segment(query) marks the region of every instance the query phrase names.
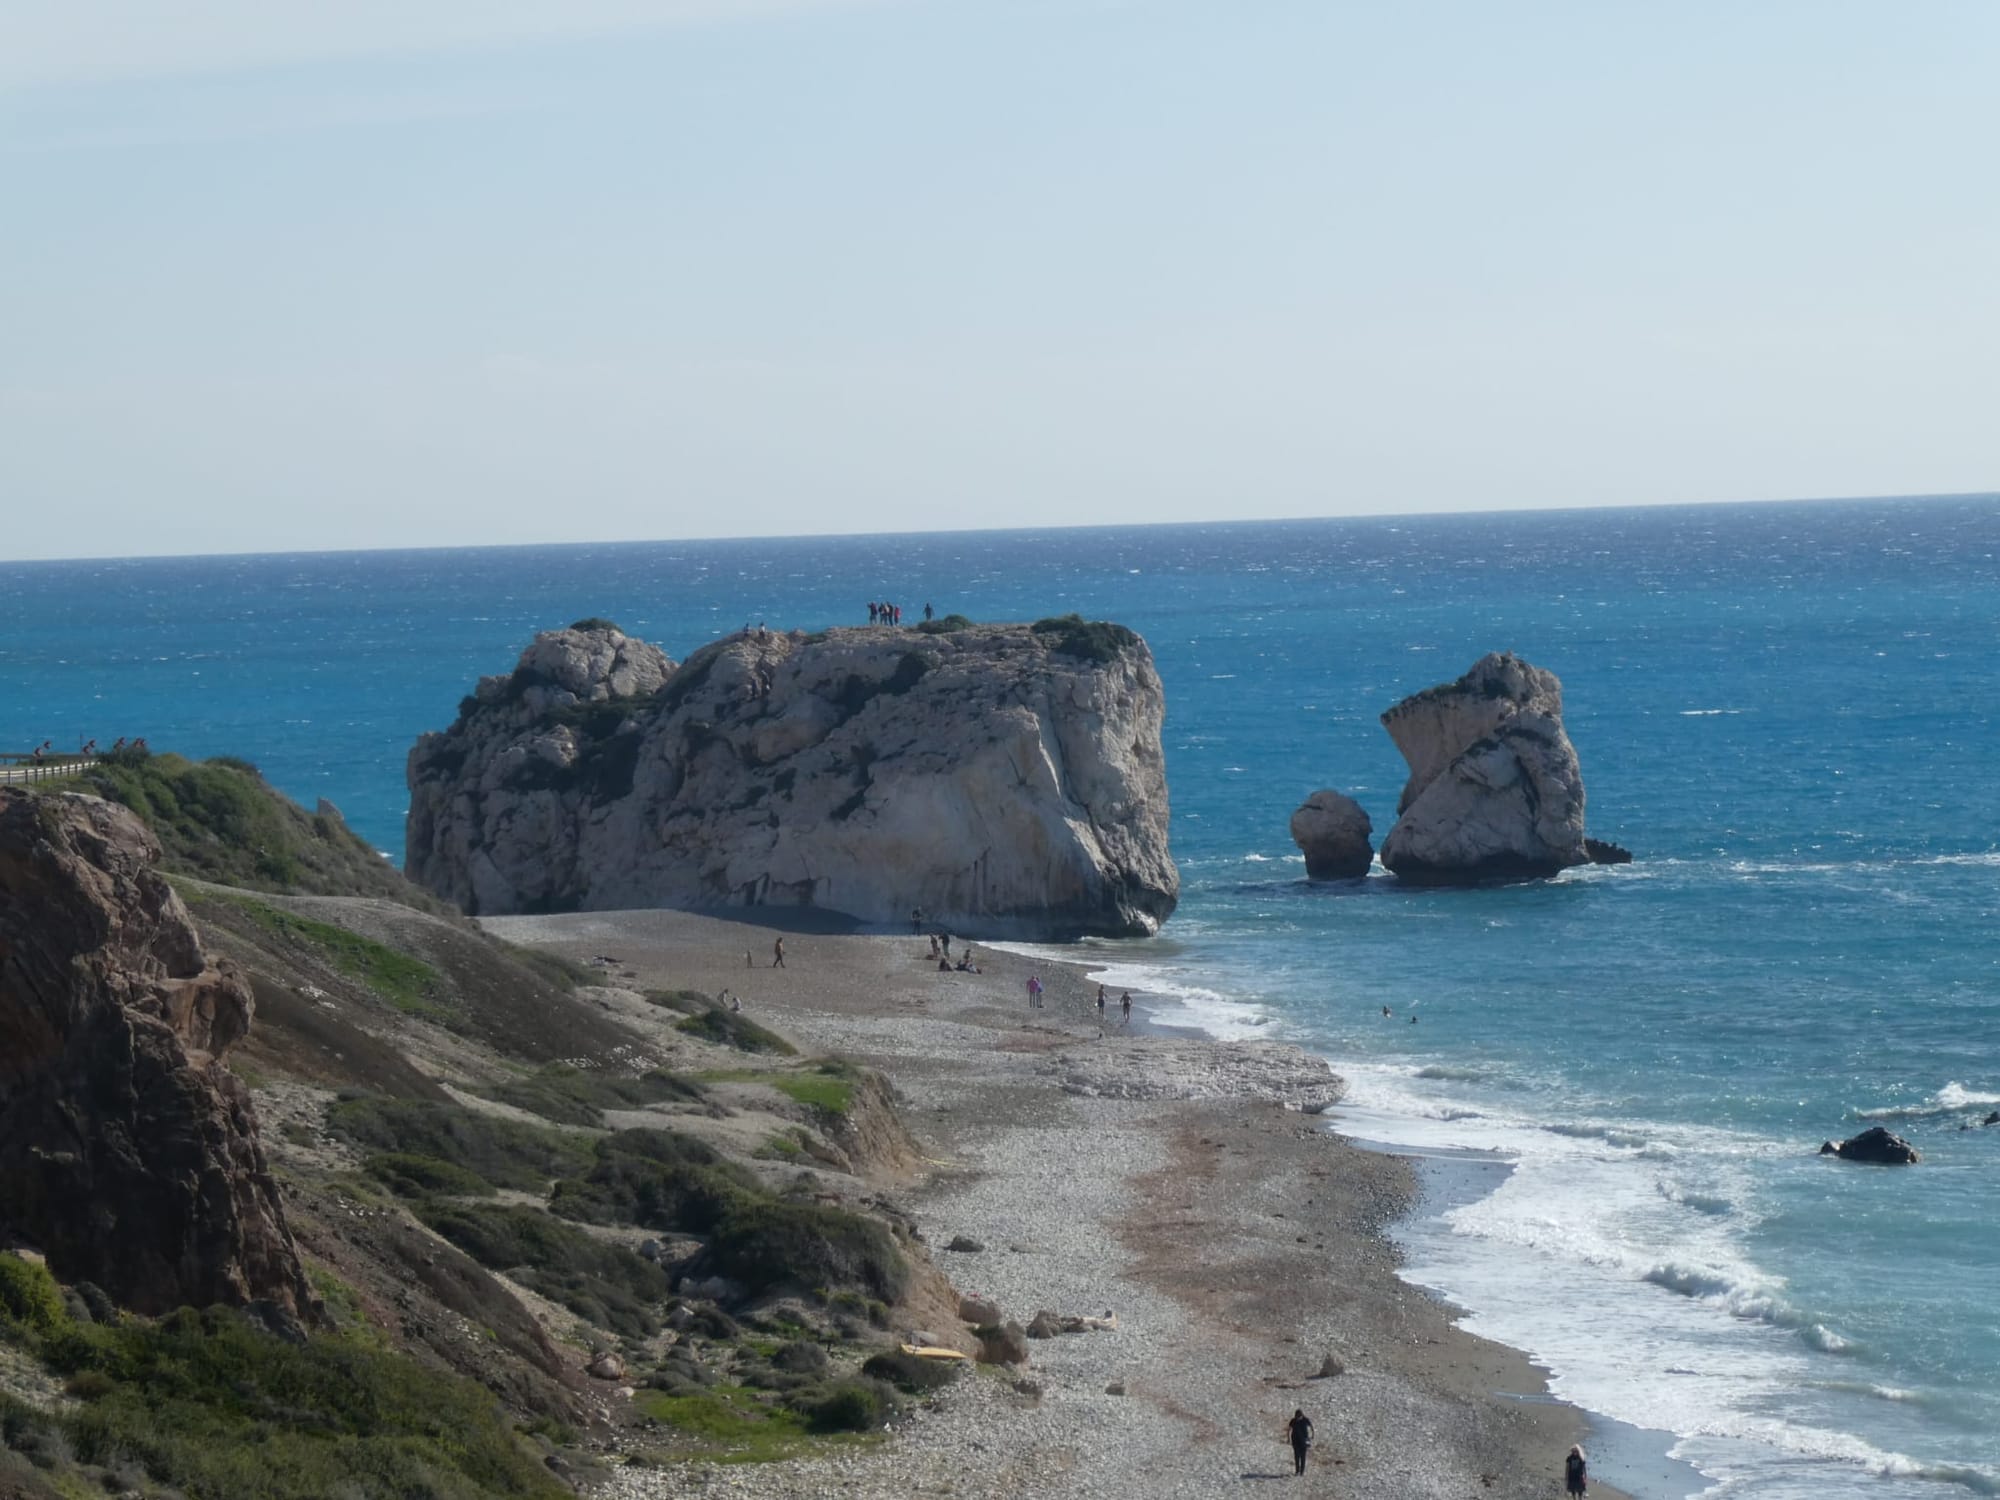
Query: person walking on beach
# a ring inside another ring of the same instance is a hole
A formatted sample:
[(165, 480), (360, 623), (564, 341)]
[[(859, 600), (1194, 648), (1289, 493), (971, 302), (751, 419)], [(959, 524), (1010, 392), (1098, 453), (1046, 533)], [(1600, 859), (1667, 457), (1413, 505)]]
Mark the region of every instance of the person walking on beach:
[(1095, 1005), (1101, 1023), (1104, 1018), (1107, 1001), (1107, 994), (1104, 986), (1100, 984), (1097, 989)]
[(772, 968), (785, 968), (784, 943), (781, 935), (774, 940), (774, 955)]
[(1127, 992), (1122, 995), (1120, 1004), (1121, 1010), (1121, 1024), (1129, 1024), (1132, 1006), (1131, 995)]
[(1566, 1493), (1572, 1496), (1584, 1496), (1587, 1492), (1587, 1459), (1579, 1444), (1570, 1449), (1564, 1464)]
[(1295, 1462), (1295, 1474), (1301, 1475), (1305, 1474), (1308, 1454), (1314, 1440), (1313, 1425), (1300, 1408), (1295, 1410), (1294, 1415), (1287, 1424), (1289, 1439)]
[(1025, 982), (1031, 1008), (1041, 1008), (1042, 985), (1037, 975), (1031, 975)]

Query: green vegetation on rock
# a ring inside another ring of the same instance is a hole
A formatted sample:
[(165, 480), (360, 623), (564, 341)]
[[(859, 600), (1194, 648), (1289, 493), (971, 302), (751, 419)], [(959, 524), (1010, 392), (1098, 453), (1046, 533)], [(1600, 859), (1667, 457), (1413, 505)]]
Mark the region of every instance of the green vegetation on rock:
[(1087, 621), (1076, 613), (1064, 616), (1047, 618), (1037, 621), (1030, 627), (1033, 633), (1046, 639), (1053, 651), (1101, 664), (1115, 660), (1125, 651), (1138, 643), (1139, 637), (1128, 628), (1111, 622)]
[(928, 635), (956, 633), (973, 627), (974, 621), (959, 613), (952, 613), (938, 618), (921, 622), (915, 627), (919, 632)]
[(57, 789), (85, 791), (124, 805), (143, 820), (162, 844), (162, 868), (226, 885), (278, 894), (313, 894), (382, 897), (434, 913), (449, 909), (413, 885), (331, 811), (309, 813), (270, 787), (251, 763), (235, 757), (220, 757), (196, 764), (176, 754), (123, 750), (59, 783)]
[(649, 1337), (659, 1330), (656, 1306), (669, 1294), (667, 1275), (655, 1264), (620, 1246), (606, 1243), (538, 1208), (459, 1204), (429, 1200), (417, 1204), (416, 1211), (426, 1224), (482, 1265), (505, 1274), (595, 1324), (633, 1338)]
[(606, 1109), (641, 1109), (661, 1103), (699, 1101), (707, 1091), (697, 1082), (658, 1070), (633, 1078), (620, 1078), (597, 1071), (583, 1071), (561, 1064), (552, 1064), (527, 1077), (500, 1084), (481, 1091), (488, 1097), (559, 1123), (602, 1128)]
[(712, 1006), (674, 1024), (677, 1030), (713, 1043), (752, 1053), (795, 1055), (796, 1049), (780, 1036), (743, 1016), (718, 1006)]
[[(349, 1334), (318, 1335), (298, 1343), (275, 1337), (231, 1309), (182, 1310), (156, 1322), (128, 1317), (109, 1324), (72, 1322), (45, 1271), (11, 1256), (0, 1256), (0, 1286), (34, 1288), (35, 1322), (0, 1315), (0, 1344), (12, 1345), (66, 1381), (74, 1403), (48, 1411), (0, 1394), (0, 1444), (27, 1454), (48, 1470), (58, 1494), (84, 1493), (78, 1464), (100, 1467), (122, 1489), (152, 1493), (151, 1485), (214, 1500), (318, 1500), (342, 1494), (472, 1500), (496, 1496), (554, 1500), (567, 1493), (523, 1445), (488, 1391)], [(47, 1313), (49, 1293), (56, 1295), (56, 1316)]]
[(222, 903), (245, 912), (265, 933), (285, 943), (311, 951), (341, 973), (364, 984), (380, 998), (404, 1014), (453, 1028), (459, 1019), (455, 1011), (438, 998), (443, 989), (440, 973), (428, 964), (334, 924), (317, 921), (248, 897), (214, 892), (196, 892), (189, 903), (198, 911)]
[(402, 1180), (413, 1181), (407, 1161), (418, 1159), (456, 1169), (497, 1188), (536, 1192), (544, 1191), (551, 1179), (586, 1169), (594, 1157), (590, 1141), (577, 1135), (483, 1114), (450, 1103), (400, 1099), (362, 1093), (341, 1095), (327, 1110), (328, 1126), (334, 1133), (368, 1152), (405, 1157)]

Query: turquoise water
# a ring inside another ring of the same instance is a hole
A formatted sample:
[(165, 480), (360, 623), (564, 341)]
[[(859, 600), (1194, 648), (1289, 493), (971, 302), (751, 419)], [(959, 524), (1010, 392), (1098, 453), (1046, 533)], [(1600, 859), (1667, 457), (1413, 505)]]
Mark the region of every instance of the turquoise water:
[[(1164, 997), (1167, 1015), (1225, 1033), (1292, 1036), (1333, 1056), (1354, 1085), (1345, 1128), (1391, 1142), (1498, 1150), (1517, 1164), (1504, 1186), (1413, 1243), (1410, 1275), (1469, 1309), (1471, 1324), (1548, 1362), (1558, 1393), (1618, 1420), (1668, 1430), (1721, 1494), (1802, 1497), (2000, 1493), (2000, 1294), (1992, 1229), (2000, 1203), (2000, 1128), (1959, 1130), (2000, 1104), (2000, 744), (1991, 683), (2000, 594), (2000, 499), (1982, 499), (757, 542), (0, 566), (0, 749), (144, 733), (157, 748), (248, 755), (294, 797), (333, 799), (364, 834), (400, 854), (403, 755), (419, 730), (444, 725), (477, 675), (506, 670), (532, 630), (600, 613), (680, 654), (743, 623), (860, 623), (873, 596), (995, 619), (1075, 611), (1129, 622), (1149, 639), (1168, 689), (1167, 748), (1184, 903), (1160, 940), (1094, 946), (1097, 958)], [(1630, 845), (1639, 861), (1531, 887), (1471, 892), (1308, 886), (1285, 829), (1289, 810), (1319, 785), (1355, 794), (1386, 830), (1404, 770), (1376, 714), (1499, 647), (1558, 672), (1590, 793), (1591, 831)], [(1909, 1134), (1927, 1157), (1915, 1171), (1871, 1170), (1819, 1161), (1812, 1148), (1878, 1118)]]

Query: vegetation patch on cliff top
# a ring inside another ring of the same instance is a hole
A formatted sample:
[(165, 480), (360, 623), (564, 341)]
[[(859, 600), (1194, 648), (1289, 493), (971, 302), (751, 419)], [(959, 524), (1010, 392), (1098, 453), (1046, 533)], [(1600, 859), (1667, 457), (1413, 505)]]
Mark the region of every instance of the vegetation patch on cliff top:
[[(83, 1493), (81, 1465), (97, 1466), (133, 1492), (158, 1485), (186, 1495), (249, 1500), (318, 1500), (345, 1493), (420, 1496), (448, 1500), (501, 1496), (554, 1500), (567, 1493), (532, 1456), (485, 1389), (354, 1336), (333, 1334), (292, 1342), (275, 1337), (232, 1310), (212, 1308), (202, 1312), (184, 1309), (156, 1322), (132, 1318), (102, 1324), (40, 1318), (34, 1326), (0, 1316), (0, 1339), (27, 1350), (67, 1383), (75, 1404), (49, 1411), (0, 1395), (0, 1444), (32, 1456), (61, 1493)], [(43, 1268), (1, 1255), (43, 1287), (37, 1303), (61, 1296)], [(22, 1279), (11, 1269), (0, 1272), (13, 1285)]]
[(1127, 627), (1109, 622), (1084, 620), (1080, 615), (1073, 613), (1065, 616), (1045, 618), (1037, 621), (1030, 627), (1033, 633), (1045, 639), (1053, 651), (1100, 664), (1115, 660), (1125, 651), (1138, 644), (1140, 638)]
[(162, 868), (222, 884), (276, 894), (378, 896), (439, 914), (450, 908), (410, 883), (333, 812), (309, 813), (269, 786), (252, 763), (231, 756), (196, 763), (174, 754), (125, 749), (63, 781), (63, 789), (85, 791), (128, 807), (144, 821), (162, 844)]

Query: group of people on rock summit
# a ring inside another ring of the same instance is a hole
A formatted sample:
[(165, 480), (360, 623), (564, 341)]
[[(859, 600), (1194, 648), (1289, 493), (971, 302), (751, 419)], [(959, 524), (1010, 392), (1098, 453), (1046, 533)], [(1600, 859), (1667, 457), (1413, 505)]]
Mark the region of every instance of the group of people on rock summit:
[[(1314, 1425), (1301, 1409), (1296, 1409), (1286, 1424), (1286, 1437), (1293, 1453), (1296, 1476), (1306, 1472), (1308, 1458), (1315, 1441)], [(1586, 1455), (1580, 1445), (1571, 1447), (1564, 1461), (1564, 1489), (1568, 1496), (1583, 1496), (1587, 1494), (1588, 1473)]]
[[(902, 621), (902, 606), (889, 602), (869, 602), (867, 606), (870, 625), (900, 625)], [(923, 616), (927, 622), (934, 618), (933, 606), (927, 601), (923, 607)]]
[[(62, 758), (63, 752), (54, 751), (53, 740), (45, 739), (41, 744), (35, 747), (28, 757), (29, 763), (39, 766), (51, 757)], [(98, 742), (94, 737), (83, 741), (77, 754), (79, 758), (90, 759), (100, 755)], [(129, 746), (126, 737), (120, 736), (111, 748), (112, 753), (123, 751)], [(132, 749), (143, 751), (148, 748), (144, 737), (128, 741)]]

